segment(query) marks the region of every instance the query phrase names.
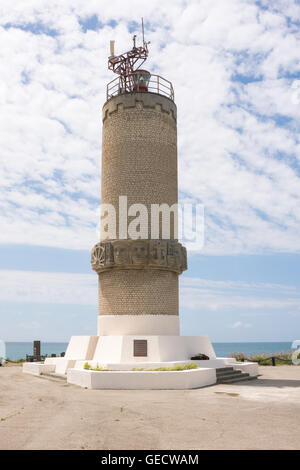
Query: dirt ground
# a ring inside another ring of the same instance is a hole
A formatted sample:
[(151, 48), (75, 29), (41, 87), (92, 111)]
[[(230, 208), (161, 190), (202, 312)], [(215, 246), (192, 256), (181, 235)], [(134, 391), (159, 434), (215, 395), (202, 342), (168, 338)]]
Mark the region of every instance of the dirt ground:
[(12, 367), (0, 367), (0, 449), (136, 449), (288, 449), (300, 449), (300, 366), (259, 367), (261, 376), (256, 380), (232, 385), (218, 385), (205, 388), (184, 391), (168, 390), (131, 391), (107, 390), (88, 390), (61, 382), (56, 382), (22, 373), (20, 365)]

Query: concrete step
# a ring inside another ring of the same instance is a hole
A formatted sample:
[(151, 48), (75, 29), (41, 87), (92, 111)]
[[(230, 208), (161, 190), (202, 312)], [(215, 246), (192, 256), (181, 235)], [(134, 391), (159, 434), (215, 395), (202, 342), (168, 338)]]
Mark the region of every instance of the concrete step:
[(251, 380), (252, 379), (257, 377), (250, 377), (249, 374), (245, 373), (243, 373), (238, 376), (235, 377), (218, 380), (217, 379), (217, 383), (225, 384), (229, 384), (238, 382)]
[(233, 367), (224, 367), (222, 368), (217, 368), (216, 371), (217, 374), (220, 373), (228, 371), (230, 371), (234, 370)]
[(240, 370), (232, 370), (234, 369), (226, 371), (220, 372), (216, 372), (217, 377), (226, 377), (226, 376), (234, 374), (235, 375), (240, 374), (243, 372)]
[(236, 373), (228, 374), (220, 376), (217, 376), (217, 381), (221, 382), (227, 380), (238, 378), (243, 376), (244, 375), (240, 372), (241, 373)]

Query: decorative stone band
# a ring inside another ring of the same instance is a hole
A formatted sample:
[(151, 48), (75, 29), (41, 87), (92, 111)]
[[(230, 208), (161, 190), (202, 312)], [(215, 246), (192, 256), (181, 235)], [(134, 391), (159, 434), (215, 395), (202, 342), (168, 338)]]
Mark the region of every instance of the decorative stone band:
[(141, 109), (155, 109), (158, 111), (164, 112), (172, 116), (176, 122), (177, 118), (177, 109), (175, 103), (170, 99), (162, 95), (157, 94), (153, 93), (142, 93), (137, 92), (135, 93), (131, 93), (121, 94), (116, 96), (112, 98), (104, 104), (102, 114), (102, 118), (103, 122), (113, 113), (118, 111), (122, 111), (126, 109), (134, 108)]
[(97, 243), (92, 250), (91, 259), (92, 269), (99, 273), (111, 269), (155, 269), (172, 271), (180, 274), (187, 269), (187, 254), (186, 249), (178, 242), (174, 240), (145, 240), (139, 239), (137, 240), (108, 240)]

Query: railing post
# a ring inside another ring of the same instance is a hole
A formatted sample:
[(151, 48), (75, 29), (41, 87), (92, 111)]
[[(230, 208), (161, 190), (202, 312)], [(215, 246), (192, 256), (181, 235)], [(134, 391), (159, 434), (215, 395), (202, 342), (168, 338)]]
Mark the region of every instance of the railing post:
[(276, 366), (276, 357), (271, 357), (272, 362), (272, 366)]
[[(117, 95), (123, 93), (129, 92), (133, 90), (134, 83), (131, 74), (124, 77), (118, 77), (107, 84), (106, 91), (106, 101)], [(174, 90), (171, 82), (156, 74), (153, 74), (150, 76), (148, 89), (159, 94), (166, 96), (174, 101)], [(135, 86), (136, 91), (140, 91), (141, 88), (139, 80)], [(156, 90), (155, 87), (155, 81), (156, 83)]]

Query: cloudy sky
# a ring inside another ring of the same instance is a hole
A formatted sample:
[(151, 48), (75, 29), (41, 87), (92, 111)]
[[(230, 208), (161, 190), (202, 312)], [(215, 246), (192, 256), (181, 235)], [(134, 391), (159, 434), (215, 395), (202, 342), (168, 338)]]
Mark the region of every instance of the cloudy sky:
[(0, 338), (13, 341), (39, 340), (66, 341), (73, 334), (95, 334), (97, 309), (97, 276), (90, 270), (90, 248), (97, 242), (100, 196), (101, 110), (106, 94), (106, 84), (115, 77), (107, 69), (110, 39), (116, 39), (116, 54), (131, 49), (131, 36), (136, 33), (140, 39), (140, 17), (144, 16), (146, 39), (151, 41), (147, 69), (172, 81), (178, 110), (179, 180), (180, 199), (203, 204), (205, 209), (205, 241), (203, 249), (189, 254), (189, 269), (181, 278), (181, 334), (207, 334), (215, 341), (287, 341), (300, 338), (300, 171), (299, 119), (300, 115), (300, 70), (299, 61), (300, 39), (300, 4), (298, 0), (163, 0), (51, 0), (2, 0), (0, 6), (0, 144), (1, 148), (0, 253)]

